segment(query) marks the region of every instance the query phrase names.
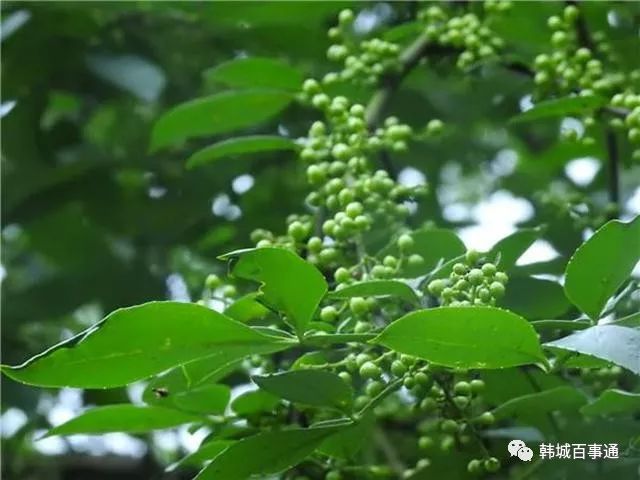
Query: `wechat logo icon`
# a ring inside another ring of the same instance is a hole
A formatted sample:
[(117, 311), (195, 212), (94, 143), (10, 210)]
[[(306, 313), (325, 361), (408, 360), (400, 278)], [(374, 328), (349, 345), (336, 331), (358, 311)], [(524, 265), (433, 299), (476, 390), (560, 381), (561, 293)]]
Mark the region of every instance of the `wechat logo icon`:
[(528, 447), (526, 445), (524, 441), (515, 439), (509, 442), (507, 448), (511, 456), (517, 456), (521, 460), (527, 462), (532, 460), (533, 456), (533, 451)]

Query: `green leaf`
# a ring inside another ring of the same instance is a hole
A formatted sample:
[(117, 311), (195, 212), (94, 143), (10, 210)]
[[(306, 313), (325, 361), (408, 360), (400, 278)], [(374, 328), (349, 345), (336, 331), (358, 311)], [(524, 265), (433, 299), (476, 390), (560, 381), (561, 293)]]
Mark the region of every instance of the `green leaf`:
[(217, 83), (221, 83), (231, 87), (261, 87), (295, 91), (301, 90), (303, 76), (297, 69), (278, 59), (253, 57), (240, 58), (219, 64), (209, 69), (204, 72), (205, 82), (209, 85)]
[(253, 376), (253, 381), (262, 389), (292, 402), (321, 407), (331, 407), (343, 410), (351, 405), (353, 394), (351, 387), (336, 374), (323, 370), (295, 370), (267, 376)]
[(328, 428), (313, 428), (264, 432), (238, 441), (213, 459), (214, 460), (197, 475), (196, 480), (244, 480), (252, 475), (259, 475), (263, 478), (270, 474), (274, 474), (289, 469), (302, 461), (314, 451), (322, 442), (326, 438), (338, 432), (342, 427), (330, 427)]
[(225, 355), (212, 358), (206, 357), (172, 369), (152, 379), (147, 385), (141, 398), (144, 402), (151, 405), (166, 406), (174, 408), (173, 399), (179, 393), (198, 387), (206, 382), (212, 384), (222, 379), (238, 367), (240, 360), (235, 359), (227, 363)]
[(579, 353), (592, 356), (618, 365), (640, 375), (640, 330), (622, 326), (610, 325), (598, 325), (572, 334), (566, 337), (544, 344), (545, 347)]
[(345, 427), (342, 431), (330, 436), (324, 440), (319, 448), (319, 451), (332, 457), (347, 459), (351, 459), (363, 448), (365, 443), (370, 442), (375, 424), (375, 416), (371, 413), (363, 416), (360, 420), (353, 424)]
[(283, 91), (261, 90), (244, 90), (242, 91), (229, 91), (194, 100), (178, 105), (161, 116), (154, 125), (151, 135), (150, 150), (156, 151), (162, 148), (181, 144), (188, 139), (198, 137), (204, 137), (233, 131), (265, 122), (281, 112), (293, 99), (292, 95)]
[(242, 297), (241, 297), (235, 301), (225, 309), (224, 314), (233, 319), (243, 323), (246, 323), (263, 318), (270, 312), (267, 308), (256, 300), (258, 293), (251, 293)]
[(556, 318), (566, 313), (570, 306), (563, 289), (561, 285), (553, 281), (529, 277), (512, 277), (507, 285), (505, 298), (501, 300), (501, 305), (510, 310), (528, 319), (551, 319)]
[(201, 467), (206, 462), (214, 458), (235, 442), (225, 440), (213, 440), (201, 445), (197, 450), (165, 468), (167, 472), (171, 472), (183, 467)]
[(49, 387), (107, 388), (120, 386), (149, 377), (172, 367), (205, 357), (209, 357), (213, 363), (220, 359), (224, 364), (251, 354), (276, 352), (291, 346), (291, 341), (267, 336), (208, 308), (194, 304), (174, 302), (152, 302), (137, 306), (116, 310), (101, 322), (69, 340), (61, 343), (36, 356), (19, 366), (2, 366), (2, 371), (12, 379), (28, 384)]
[(187, 159), (186, 164), (189, 169), (210, 164), (219, 159), (230, 156), (235, 156), (254, 153), (283, 150), (293, 150), (297, 148), (296, 143), (291, 139), (279, 136), (269, 135), (255, 135), (228, 139), (221, 141), (198, 151)]
[(565, 291), (569, 299), (592, 319), (597, 320), (607, 301), (629, 276), (640, 259), (640, 216), (627, 224), (616, 220), (609, 221), (590, 238), (578, 248), (570, 260), (566, 269)]
[(594, 96), (574, 96), (545, 101), (537, 103), (534, 107), (524, 112), (517, 115), (510, 120), (510, 123), (519, 123), (546, 118), (563, 117), (569, 115), (590, 112), (603, 106), (607, 103), (606, 99), (602, 97), (593, 95)]
[(99, 434), (111, 432), (143, 433), (154, 430), (170, 428), (183, 424), (203, 420), (200, 417), (161, 407), (142, 407), (126, 404), (120, 405), (111, 405), (92, 409), (48, 431), (45, 436), (81, 434)]
[(604, 415), (608, 415), (624, 413), (632, 414), (636, 412), (640, 412), (640, 393), (633, 393), (615, 389), (607, 389), (596, 400), (582, 407), (580, 410), (583, 414), (589, 416)]
[[(431, 228), (424, 228), (408, 233), (414, 239), (414, 245), (410, 250), (406, 252), (407, 255), (418, 254), (422, 256), (424, 261), (421, 265), (413, 266), (406, 264), (402, 266), (399, 274), (407, 278), (414, 278), (422, 275), (434, 269), (441, 260), (447, 260), (462, 255), (466, 250), (465, 245), (453, 231), (447, 229)], [(400, 253), (395, 241), (392, 246), (388, 247), (381, 252), (379, 256), (392, 255), (397, 257)]]
[(584, 393), (570, 386), (562, 386), (514, 398), (505, 402), (492, 411), (496, 419), (503, 419), (511, 417), (522, 418), (530, 418), (540, 414), (555, 411), (574, 411), (587, 402), (587, 399)]
[(517, 261), (526, 251), (543, 233), (544, 229), (539, 227), (519, 230), (497, 242), (487, 254), (487, 255), (492, 262), (498, 255), (500, 259), (498, 263), (499, 268), (504, 271), (509, 271), (514, 267)]
[(281, 248), (258, 248), (234, 251), (219, 258), (233, 260), (232, 273), (236, 277), (262, 282), (260, 300), (271, 308), (286, 314), (288, 322), (293, 325), (297, 333), (302, 334), (311, 320), (320, 302), (327, 291), (328, 287), (323, 275), (315, 267), (292, 252)]
[(640, 327), (640, 312), (637, 312), (616, 320), (613, 324), (620, 326), (636, 327)]
[(261, 412), (271, 412), (280, 403), (281, 399), (278, 397), (262, 390), (256, 390), (243, 393), (233, 400), (231, 404), (232, 410), (239, 415), (245, 416)]
[(590, 321), (578, 320), (536, 320), (529, 323), (538, 331), (553, 329), (562, 330), (583, 330), (590, 327), (591, 325)]
[(533, 363), (545, 363), (546, 360), (541, 350), (535, 330), (525, 319), (511, 312), (492, 307), (443, 307), (426, 310), (420, 310), (408, 314), (386, 327), (374, 341), (398, 352), (419, 357), (439, 365), (466, 369), (477, 368), (483, 369), (500, 368)]
[(211, 384), (213, 385), (203, 385), (181, 392), (174, 394), (168, 394), (174, 407), (187, 412), (216, 415), (220, 415), (224, 413), (230, 398), (230, 388), (225, 385)]
[(419, 298), (411, 287), (405, 283), (397, 280), (370, 280), (372, 281), (359, 282), (329, 293), (329, 297), (335, 299), (346, 299), (354, 297), (374, 297), (378, 298), (391, 297), (396, 297), (407, 301), (414, 304), (419, 302)]

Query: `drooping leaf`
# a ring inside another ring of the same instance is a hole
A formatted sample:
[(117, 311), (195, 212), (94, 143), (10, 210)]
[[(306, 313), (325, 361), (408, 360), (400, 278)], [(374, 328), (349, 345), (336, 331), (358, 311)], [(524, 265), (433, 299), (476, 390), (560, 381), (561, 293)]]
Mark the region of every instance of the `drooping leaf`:
[[(408, 262), (402, 266), (399, 275), (408, 278), (414, 278), (424, 274), (432, 270), (442, 260), (446, 261), (464, 253), (466, 249), (464, 244), (454, 232), (448, 229), (432, 228), (424, 228), (408, 233), (414, 240), (414, 246), (407, 251), (407, 255), (418, 254), (423, 257), (423, 264), (412, 266)], [(394, 243), (393, 245), (383, 250), (380, 254), (381, 257), (385, 255), (390, 255), (399, 256), (398, 246)]]
[(222, 365), (251, 354), (273, 352), (285, 349), (292, 342), (261, 334), (244, 325), (210, 309), (194, 304), (174, 302), (152, 302), (136, 306), (117, 310), (106, 317), (103, 321), (80, 334), (36, 356), (19, 366), (2, 366), (2, 371), (14, 380), (33, 385), (52, 387), (108, 388), (120, 386), (143, 379), (175, 366), (206, 357), (215, 362), (221, 359)]
[(509, 280), (507, 285), (505, 297), (501, 301), (501, 305), (510, 310), (530, 320), (539, 319), (551, 319), (556, 318), (566, 313), (570, 306), (569, 302), (564, 293), (562, 286), (554, 281), (529, 277), (514, 277)]
[(287, 315), (288, 320), (294, 327), (299, 334), (305, 331), (307, 325), (311, 320), (321, 300), (327, 291), (328, 287), (323, 275), (312, 265), (288, 250), (280, 248), (257, 248), (232, 252), (221, 257), (223, 259), (230, 259), (234, 262), (232, 268), (232, 274), (240, 278), (262, 282), (260, 299), (270, 307)]
[(243, 90), (241, 91), (229, 91), (189, 101), (175, 107), (162, 115), (155, 124), (152, 131), (150, 147), (152, 151), (181, 143), (190, 138), (209, 136), (228, 132), (265, 122), (283, 110), (292, 100), (292, 94), (275, 90)]
[(184, 467), (200, 467), (208, 461), (210, 461), (223, 451), (233, 444), (233, 441), (227, 440), (212, 440), (202, 445), (195, 451), (170, 465), (166, 469), (167, 472), (171, 472)]
[(565, 290), (568, 298), (579, 308), (594, 320), (598, 318), (607, 301), (630, 275), (633, 269), (640, 259), (640, 216), (627, 224), (616, 220), (609, 221), (590, 238), (578, 248), (567, 265), (566, 271)]
[(531, 418), (544, 413), (555, 411), (574, 411), (587, 402), (587, 399), (584, 393), (570, 386), (562, 386), (514, 398), (505, 402), (492, 411), (496, 419), (503, 419), (511, 417), (520, 418)]
[(487, 254), (488, 258), (492, 261), (499, 256), (498, 266), (500, 270), (507, 271), (511, 270), (515, 265), (517, 261), (526, 251), (544, 232), (544, 228), (530, 228), (526, 229), (521, 229), (506, 237), (497, 242), (490, 250)]
[(214, 67), (205, 71), (203, 75), (207, 84), (221, 83), (234, 88), (259, 87), (279, 89), (297, 92), (302, 86), (303, 76), (297, 69), (278, 59), (254, 57), (245, 57), (218, 64)]
[(188, 158), (186, 162), (187, 168), (193, 168), (211, 164), (218, 160), (226, 157), (271, 151), (292, 150), (296, 148), (295, 142), (291, 139), (279, 136), (271, 135), (256, 135), (227, 139), (223, 140), (196, 152)]
[(293, 402), (314, 406), (331, 407), (343, 410), (351, 405), (353, 393), (351, 387), (338, 376), (325, 370), (293, 370), (287, 372), (264, 376), (254, 376), (253, 381), (263, 389), (273, 394)]
[(397, 280), (372, 280), (352, 284), (330, 293), (329, 297), (336, 299), (346, 299), (354, 297), (374, 297), (378, 298), (391, 297), (397, 297), (412, 303), (418, 303), (419, 299), (413, 289), (405, 283)]
[(48, 431), (45, 436), (81, 434), (99, 434), (112, 432), (142, 433), (154, 430), (170, 428), (183, 424), (202, 420), (201, 417), (178, 411), (161, 407), (143, 407), (127, 404), (121, 404), (94, 408)]
[(599, 96), (592, 95), (590, 96), (573, 96), (539, 102), (532, 108), (514, 117), (509, 121), (512, 123), (519, 123), (541, 119), (548, 118), (562, 117), (574, 114), (589, 112), (607, 104), (607, 99)]
[(598, 325), (572, 334), (555, 341), (544, 343), (545, 347), (579, 353), (595, 357), (618, 365), (640, 375), (640, 330), (623, 326), (611, 325)]
[(197, 475), (196, 480), (244, 480), (252, 475), (259, 475), (263, 478), (270, 474), (274, 474), (285, 470), (299, 463), (312, 453), (322, 442), (326, 438), (338, 432), (342, 427), (327, 427), (325, 428), (313, 428), (264, 432), (241, 440), (233, 444), (219, 455)]
[(607, 389), (597, 399), (581, 408), (581, 412), (588, 416), (622, 414), (620, 413), (632, 414), (635, 412), (640, 412), (640, 393), (633, 393), (617, 389)]
[(245, 416), (261, 412), (270, 412), (280, 403), (281, 399), (278, 397), (262, 390), (256, 390), (243, 393), (233, 400), (231, 404), (232, 410), (239, 415)]
[(541, 350), (535, 330), (525, 319), (511, 312), (493, 307), (443, 307), (426, 310), (420, 310), (407, 314), (386, 327), (374, 341), (398, 352), (419, 357), (439, 365), (471, 369), (501, 368), (534, 363), (543, 365), (546, 361)]

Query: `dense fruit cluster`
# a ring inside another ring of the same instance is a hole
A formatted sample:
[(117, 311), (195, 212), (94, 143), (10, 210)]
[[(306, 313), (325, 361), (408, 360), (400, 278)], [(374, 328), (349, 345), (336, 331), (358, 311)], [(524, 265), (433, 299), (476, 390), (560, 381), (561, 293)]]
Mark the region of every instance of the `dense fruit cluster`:
[(278, 237), (263, 230), (255, 232), (252, 238), (259, 246), (276, 245), (288, 247), (306, 255), (308, 261), (324, 268), (352, 263), (358, 264), (358, 278), (382, 278), (393, 275), (395, 262), (388, 258), (386, 264), (364, 256), (361, 236), (377, 222), (392, 226), (401, 224), (410, 213), (406, 203), (425, 194), (425, 186), (407, 187), (394, 181), (385, 170), (375, 170), (371, 165), (371, 158), (383, 151), (399, 152), (407, 149), (407, 145), (413, 134), (411, 127), (401, 123), (394, 117), (387, 118), (379, 128), (371, 131), (366, 124), (364, 106), (352, 103), (344, 96), (331, 97), (323, 91), (319, 82), (309, 78), (303, 85), (303, 98), (313, 106), (323, 111), (326, 121), (317, 121), (312, 124), (307, 138), (300, 140), (303, 145), (300, 155), (306, 166), (307, 180), (313, 189), (305, 199), (312, 214), (293, 215), (288, 218), (287, 235)]
[(354, 15), (351, 10), (347, 9), (340, 12), (338, 26), (329, 29), (328, 35), (332, 43), (326, 52), (329, 60), (343, 63), (343, 68), (338, 72), (330, 72), (323, 77), (323, 84), (329, 85), (339, 80), (366, 85), (376, 85), (383, 74), (396, 70), (399, 68), (398, 56), (400, 49), (399, 45), (379, 38), (374, 38), (361, 41), (355, 37), (355, 32), (353, 31)]
[[(398, 45), (378, 38), (358, 39), (354, 27), (354, 14), (350, 9), (340, 12), (338, 25), (329, 30), (328, 59), (342, 63), (340, 71), (327, 73), (322, 80), (306, 79), (299, 97), (304, 104), (320, 111), (323, 119), (313, 122), (305, 138), (299, 139), (300, 153), (310, 190), (306, 198), (306, 212), (289, 216), (282, 236), (259, 228), (250, 237), (258, 247), (275, 246), (291, 249), (319, 268), (327, 276), (332, 290), (339, 291), (355, 283), (370, 280), (401, 279), (405, 266), (417, 267), (424, 263), (423, 257), (415, 252), (414, 237), (404, 229), (410, 211), (408, 204), (427, 193), (424, 186), (408, 187), (397, 182), (386, 170), (374, 167), (380, 156), (407, 151), (409, 142), (422, 136), (393, 116), (376, 123), (368, 119), (366, 106), (339, 95), (331, 95), (330, 85), (340, 80), (360, 85), (378, 85), (382, 76), (396, 73), (401, 68), (402, 54)], [(334, 459), (322, 470), (326, 480), (339, 480), (343, 478), (412, 476), (430, 465), (430, 452), (459, 449), (478, 456), (466, 465), (470, 474), (494, 473), (500, 468), (500, 461), (488, 453), (479, 430), (496, 422), (482, 395), (486, 384), (472, 372), (443, 368), (366, 343), (347, 343), (329, 359), (311, 359), (302, 366), (334, 372), (355, 391), (353, 418), (370, 411), (380, 420), (404, 417), (416, 422), (419, 458), (399, 472), (389, 466), (352, 465), (346, 459)], [(592, 47), (582, 45), (576, 28), (579, 12), (572, 4), (564, 9), (562, 17), (551, 17), (553, 55), (540, 54), (535, 61), (536, 100), (572, 94), (613, 96), (612, 106), (626, 109), (626, 119), (611, 125), (629, 130), (629, 140), (640, 143), (640, 96), (628, 91), (621, 93), (626, 76), (604, 72), (603, 61), (615, 62), (615, 54), (599, 34), (594, 36)], [(483, 60), (496, 57), (505, 46), (490, 28), (490, 17), (509, 10), (510, 1), (485, 1), (483, 15), (432, 4), (418, 13), (428, 43), (455, 57), (458, 68), (466, 69)], [(434, 299), (443, 307), (495, 306), (505, 293), (508, 276), (498, 269), (499, 258), (489, 258), (470, 250), (448, 271), (448, 277), (430, 280), (426, 290), (433, 298), (420, 298), (427, 304)], [(324, 299), (312, 327), (317, 332), (363, 335), (367, 339), (412, 308), (393, 296), (340, 298), (331, 295)], [(384, 253), (371, 253), (366, 244), (367, 233), (381, 226), (388, 232), (400, 232)], [(235, 289), (212, 274), (206, 281), (205, 298), (227, 302), (236, 295)], [(619, 370), (607, 368), (580, 373), (596, 391), (615, 384)], [(573, 215), (583, 196), (566, 193), (541, 199), (542, 203), (556, 203), (580, 221), (596, 217)], [(271, 428), (285, 415), (281, 408), (274, 413), (246, 418), (252, 426)], [(266, 357), (254, 356), (246, 366), (247, 372), (256, 367), (267, 373), (286, 367)], [(313, 423), (334, 418), (331, 411), (304, 409), (305, 422)], [(424, 135), (437, 135), (443, 131), (443, 123), (435, 118), (428, 123)], [(595, 114), (582, 118), (587, 131), (596, 124)], [(581, 141), (593, 141), (587, 135)]]
[[(494, 57), (499, 50), (503, 48), (504, 44), (503, 40), (494, 34), (485, 21), (472, 12), (459, 16), (452, 16), (443, 7), (432, 5), (419, 13), (419, 20), (425, 24), (425, 35), (432, 44), (445, 48), (449, 48), (459, 53), (457, 60), (457, 66), (465, 70), (477, 62)], [(507, 11), (510, 7), (510, 2), (488, 2), (485, 7), (488, 12)]]
[[(534, 80), (536, 87), (533, 98), (540, 99), (565, 96), (575, 94), (586, 97), (596, 95), (609, 99), (611, 106), (622, 109), (615, 111), (604, 111), (610, 118), (609, 123), (612, 128), (625, 130), (629, 141), (635, 145), (640, 145), (640, 95), (636, 94), (631, 86), (638, 83), (640, 79), (640, 68), (626, 72), (618, 67), (618, 59), (615, 50), (607, 40), (604, 32), (598, 31), (591, 35), (579, 26), (581, 11), (574, 5), (569, 5), (564, 8), (562, 16), (553, 16), (548, 19), (548, 26), (552, 30), (551, 41), (554, 51), (550, 54), (544, 53), (537, 56), (534, 62)], [(586, 145), (591, 145), (596, 141), (591, 133), (597, 128), (597, 122), (593, 113), (581, 117), (585, 132), (579, 140)], [(563, 132), (563, 137), (574, 140), (579, 139), (575, 129), (568, 129)], [(640, 149), (636, 148), (632, 154), (635, 161), (640, 161)]]
[[(640, 94), (629, 92), (625, 93), (620, 93), (613, 96), (611, 102), (612, 106), (627, 109), (624, 120), (616, 118), (611, 121), (611, 126), (621, 130), (626, 130), (626, 134), (629, 141), (634, 147), (632, 157), (636, 162), (640, 162)], [(640, 69), (636, 71), (640, 78)]]
[(498, 271), (493, 263), (487, 262), (480, 264), (480, 253), (470, 250), (465, 256), (464, 261), (454, 264), (448, 279), (438, 279), (431, 281), (428, 285), (428, 291), (439, 299), (441, 305), (448, 306), (496, 305), (496, 301), (504, 296), (508, 276), (504, 272)]

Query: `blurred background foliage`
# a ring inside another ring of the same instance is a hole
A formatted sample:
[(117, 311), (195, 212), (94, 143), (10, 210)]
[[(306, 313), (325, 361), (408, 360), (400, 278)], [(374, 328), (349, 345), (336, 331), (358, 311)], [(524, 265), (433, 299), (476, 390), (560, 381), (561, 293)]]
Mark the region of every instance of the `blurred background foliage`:
[[(281, 232), (286, 214), (299, 211), (305, 195), (304, 168), (290, 151), (226, 158), (201, 168), (185, 169), (185, 160), (195, 150), (223, 137), (191, 142), (179, 149), (149, 153), (149, 137), (155, 118), (175, 104), (225, 89), (207, 70), (241, 55), (281, 59), (299, 72), (300, 79), (329, 72), (326, 32), (346, 2), (187, 3), (183, 2), (2, 2), (2, 363), (16, 364), (89, 325), (116, 308), (161, 298), (198, 299), (206, 275), (226, 268), (215, 256), (250, 244), (249, 233), (259, 226)], [(467, 245), (484, 249), (519, 226), (547, 225), (546, 243), (539, 243), (527, 271), (560, 272), (581, 239), (584, 226), (595, 227), (604, 221), (608, 201), (604, 131), (592, 146), (558, 141), (560, 128), (571, 128), (571, 121), (546, 121), (514, 126), (507, 122), (530, 102), (531, 78), (515, 70), (487, 62), (462, 75), (447, 56), (435, 56), (414, 70), (394, 97), (389, 110), (419, 130), (433, 117), (445, 121), (445, 134), (413, 145), (407, 153), (391, 158), (397, 174), (408, 182), (427, 180), (431, 190), (410, 220), (416, 226), (428, 222), (459, 230)], [(2, 378), (3, 446), (3, 478), (159, 478), (165, 464), (190, 448), (188, 431), (176, 436), (154, 435), (148, 445), (126, 436), (71, 442), (34, 448), (33, 435), (70, 416), (85, 404), (105, 404), (137, 395), (133, 390), (41, 392)], [(507, 42), (512, 59), (529, 65), (535, 55), (550, 49), (545, 20), (562, 9), (562, 2), (515, 2), (513, 10), (493, 27)], [(639, 53), (625, 43), (633, 37), (640, 4), (588, 3), (583, 6), (594, 28), (607, 28), (623, 63), (637, 64)], [(358, 23), (362, 36), (391, 25), (386, 34), (399, 41), (412, 41), (416, 3), (360, 3)], [(317, 113), (293, 104), (276, 120), (244, 132), (302, 136)], [(640, 210), (640, 168), (630, 165), (628, 145), (620, 141), (623, 218)], [(374, 89), (350, 87), (349, 96), (366, 102)]]

